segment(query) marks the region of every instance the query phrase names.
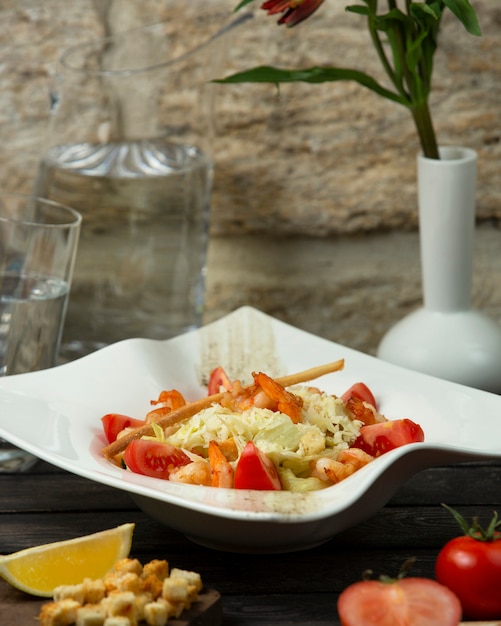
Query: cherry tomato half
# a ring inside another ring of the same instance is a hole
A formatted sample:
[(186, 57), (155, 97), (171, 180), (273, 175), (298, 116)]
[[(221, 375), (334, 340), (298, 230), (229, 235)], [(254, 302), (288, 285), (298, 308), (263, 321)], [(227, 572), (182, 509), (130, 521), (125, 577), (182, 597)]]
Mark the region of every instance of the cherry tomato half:
[(239, 489), (270, 490), (281, 490), (282, 488), (278, 472), (276, 467), (272, 460), (264, 453), (251, 441), (249, 441), (242, 452), (234, 472), (234, 488)]
[(432, 579), (413, 577), (386, 582), (378, 580), (368, 580), (355, 583), (346, 588), (339, 597), (337, 608), (342, 626), (421, 626), (457, 626), (461, 619), (462, 610), (459, 600), (451, 590)]
[(341, 397), (342, 401), (346, 403), (350, 398), (354, 397), (359, 399), (370, 404), (377, 409), (376, 401), (374, 396), (371, 390), (362, 382), (358, 382), (351, 386)]
[(361, 427), (359, 435), (352, 446), (360, 448), (369, 454), (376, 457), (401, 446), (407, 444), (424, 441), (424, 433), (421, 427), (417, 424), (409, 419), (394, 420), (367, 425)]
[(208, 385), (208, 395), (213, 395), (218, 393), (221, 391), (221, 387), (227, 390), (231, 390), (231, 382), (222, 367), (217, 367), (211, 372)]
[(103, 427), (108, 443), (114, 442), (117, 438), (120, 432), (126, 428), (137, 428), (143, 426), (146, 421), (137, 419), (124, 415), (120, 414), (111, 413), (106, 415), (101, 418)]
[(127, 447), (124, 452), (124, 460), (127, 467), (133, 472), (156, 478), (167, 479), (173, 469), (180, 466), (189, 464), (191, 460), (183, 451), (167, 443), (153, 440), (143, 439), (138, 439), (132, 441)]
[(501, 533), (496, 533), (494, 539), (485, 541), (476, 539), (470, 536), (457, 537), (446, 543), (439, 553), (437, 558), (435, 571), (437, 580), (451, 589), (460, 599), (465, 617), (475, 620), (488, 620), (501, 619)]

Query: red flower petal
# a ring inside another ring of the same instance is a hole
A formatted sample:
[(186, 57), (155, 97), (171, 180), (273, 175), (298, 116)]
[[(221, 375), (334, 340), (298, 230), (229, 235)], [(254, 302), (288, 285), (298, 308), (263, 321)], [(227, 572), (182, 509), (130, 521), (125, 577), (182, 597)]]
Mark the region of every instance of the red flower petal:
[(285, 13), (278, 21), (278, 24), (285, 24), (291, 27), (302, 21), (311, 15), (325, 0), (266, 0), (260, 7), (267, 11), (269, 16), (279, 13)]

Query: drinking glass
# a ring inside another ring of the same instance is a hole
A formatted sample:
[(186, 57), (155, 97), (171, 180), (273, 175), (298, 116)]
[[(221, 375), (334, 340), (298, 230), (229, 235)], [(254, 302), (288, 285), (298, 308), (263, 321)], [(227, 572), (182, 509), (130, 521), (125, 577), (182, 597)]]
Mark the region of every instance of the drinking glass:
[[(20, 194), (0, 193), (0, 376), (14, 375), (49, 368), (56, 365), (68, 300), (79, 235), (81, 216), (74, 210), (57, 202)], [(34, 463), (36, 458), (0, 439), (0, 472), (23, 471)]]
[(74, 206), (83, 215), (82, 230), (61, 354), (71, 360), (119, 340), (131, 337), (165, 339), (196, 328), (202, 324), (213, 168), (212, 144), (213, 128), (213, 78), (219, 77), (227, 36), (242, 18), (218, 28), (209, 40), (210, 25), (203, 19), (186, 37), (174, 21), (136, 29), (69, 48), (62, 54), (59, 86), (53, 97), (55, 104), (51, 117), (46, 151), (42, 159), (34, 193)]

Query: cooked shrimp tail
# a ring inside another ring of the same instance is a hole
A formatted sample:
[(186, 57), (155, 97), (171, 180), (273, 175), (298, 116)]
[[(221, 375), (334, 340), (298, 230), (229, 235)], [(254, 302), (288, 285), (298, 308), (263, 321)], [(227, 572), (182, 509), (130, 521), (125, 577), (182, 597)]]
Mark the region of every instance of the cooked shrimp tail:
[(293, 423), (301, 423), (303, 417), (302, 410), (303, 402), (301, 398), (290, 392), (278, 382), (270, 377), (266, 374), (261, 372), (252, 374), (255, 382), (272, 402), (276, 403), (276, 409), (290, 417)]
[(195, 485), (211, 486), (212, 482), (211, 468), (206, 459), (200, 459), (186, 465), (180, 466), (172, 470), (169, 475), (169, 480), (176, 482)]
[(151, 400), (151, 405), (157, 406), (146, 414), (146, 422), (156, 422), (161, 417), (186, 405), (186, 401), (183, 395), (177, 390), (173, 389), (168, 391), (165, 390), (160, 393), (157, 400)]
[(328, 457), (322, 457), (317, 460), (313, 469), (312, 475), (325, 481), (329, 481), (335, 484), (342, 481), (362, 467), (371, 462), (375, 458), (358, 448), (348, 448), (340, 453), (335, 460)]
[(233, 486), (233, 468), (215, 441), (210, 441), (208, 448), (208, 455), (212, 477), (211, 485), (215, 487), (232, 488)]

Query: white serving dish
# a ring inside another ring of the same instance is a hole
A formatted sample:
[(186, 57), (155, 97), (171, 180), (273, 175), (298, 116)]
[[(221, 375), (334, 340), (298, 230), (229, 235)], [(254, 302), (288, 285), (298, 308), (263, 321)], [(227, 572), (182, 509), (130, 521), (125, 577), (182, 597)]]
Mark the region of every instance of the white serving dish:
[[(305, 549), (323, 543), (339, 532), (375, 514), (411, 475), (427, 467), (471, 460), (501, 458), (501, 397), (410, 371), (304, 332), (246, 306), (194, 332), (164, 341), (138, 339), (124, 340), (76, 361), (49, 370), (0, 378), (0, 436), (58, 467), (100, 483), (126, 491), (147, 514), (201, 544), (218, 549), (239, 552), (284, 552)], [(252, 371), (261, 370), (273, 376), (285, 375), (343, 358), (345, 369), (316, 380), (315, 385), (340, 396), (353, 382), (363, 381), (373, 390), (382, 412), (390, 419), (408, 417), (423, 426), (426, 442), (413, 444), (385, 454), (338, 485), (313, 493), (257, 492), (182, 485), (137, 475), (114, 466), (102, 457), (101, 450), (105, 443), (99, 418), (110, 411), (143, 418), (151, 401), (162, 389), (179, 388), (189, 400), (205, 395), (208, 374), (216, 365), (223, 365), (231, 377), (248, 382)]]

